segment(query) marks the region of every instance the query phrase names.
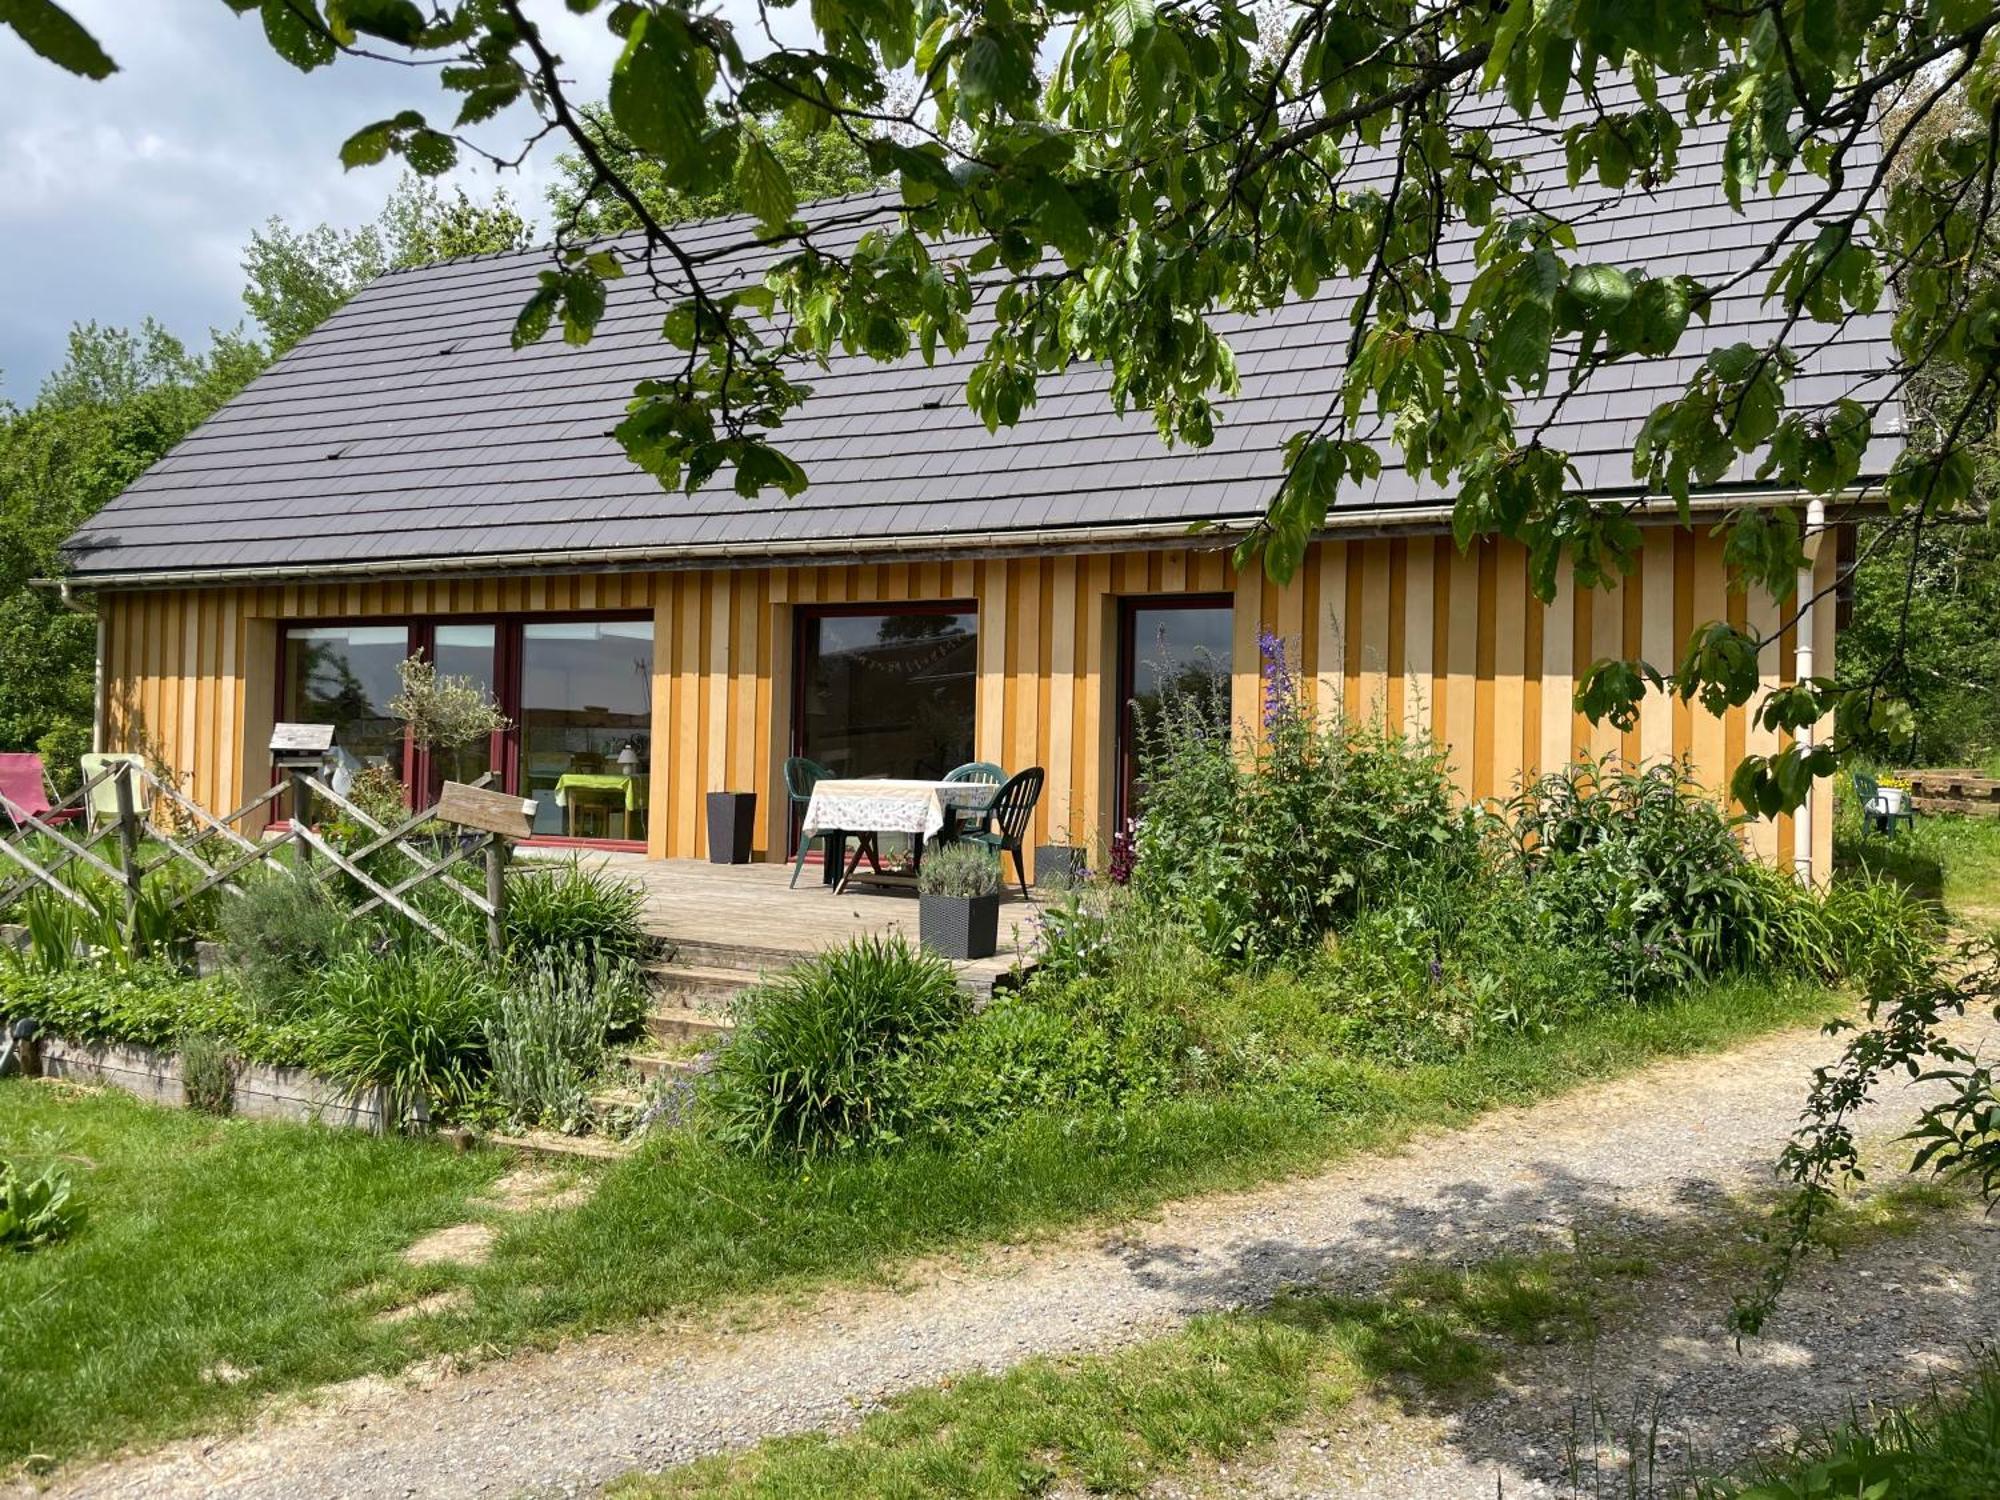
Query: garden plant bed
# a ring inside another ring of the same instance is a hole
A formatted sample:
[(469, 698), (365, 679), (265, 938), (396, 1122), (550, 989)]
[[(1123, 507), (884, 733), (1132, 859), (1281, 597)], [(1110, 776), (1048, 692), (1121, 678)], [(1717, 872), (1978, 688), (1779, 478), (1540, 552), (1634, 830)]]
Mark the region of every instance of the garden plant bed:
[[(389, 1115), (380, 1090), (353, 1091), (302, 1068), (238, 1062), (230, 1112), (248, 1119), (306, 1122), (381, 1132)], [(185, 1103), (180, 1059), (172, 1053), (132, 1043), (73, 1043), (56, 1037), (37, 1040), (42, 1072), (50, 1078), (111, 1085), (154, 1104), (177, 1106)]]

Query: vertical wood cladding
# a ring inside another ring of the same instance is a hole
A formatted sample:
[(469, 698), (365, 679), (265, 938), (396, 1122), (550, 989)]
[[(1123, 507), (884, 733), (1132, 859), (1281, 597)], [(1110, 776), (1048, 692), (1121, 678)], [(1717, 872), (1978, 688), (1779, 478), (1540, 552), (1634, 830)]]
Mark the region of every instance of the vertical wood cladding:
[[(1466, 797), (1505, 797), (1521, 780), (1582, 754), (1689, 755), (1705, 785), (1724, 786), (1735, 756), (1779, 744), (1740, 708), (1720, 719), (1655, 694), (1632, 731), (1592, 725), (1570, 706), (1574, 684), (1596, 659), (1628, 652), (1665, 660), (1699, 620), (1728, 619), (1769, 629), (1789, 608), (1730, 590), (1719, 541), (1693, 531), (1654, 529), (1639, 571), (1615, 590), (1576, 592), (1566, 575), (1550, 605), (1533, 599), (1519, 545), (1485, 540), (1465, 554), (1435, 535), (1317, 543), (1289, 585), (1231, 573), (1224, 551), (1191, 549), (1025, 558), (122, 592), (103, 595), (109, 748), (148, 748), (189, 777), (195, 798), (214, 809), (237, 806), (262, 781), (276, 689), (277, 633), (281, 622), (523, 612), (650, 611), (655, 624), (651, 854), (705, 856), (702, 794), (723, 787), (759, 790), (766, 815), (757, 848), (767, 858), (782, 844), (784, 811), (777, 770), (789, 748), (794, 612), (815, 603), (972, 600), (980, 613), (976, 754), (1012, 769), (1035, 762), (1050, 770), (1036, 836), (1084, 842), (1105, 837), (1112, 792), (1119, 597), (1221, 592), (1236, 598), (1231, 690), (1239, 722), (1256, 725), (1260, 634), (1280, 635), (1321, 705), (1433, 732), (1446, 748), (1455, 782)], [(1762, 857), (1790, 860), (1792, 819), (1751, 824), (1749, 838)], [(1767, 686), (1791, 681), (1793, 631), (1760, 661)], [(1820, 789), (1815, 868), (1824, 873), (1830, 857), (1830, 800)], [(1818, 670), (1832, 669), (1832, 610), (1817, 614)], [(1831, 581), (1834, 548), (1821, 555), (1822, 582)]]

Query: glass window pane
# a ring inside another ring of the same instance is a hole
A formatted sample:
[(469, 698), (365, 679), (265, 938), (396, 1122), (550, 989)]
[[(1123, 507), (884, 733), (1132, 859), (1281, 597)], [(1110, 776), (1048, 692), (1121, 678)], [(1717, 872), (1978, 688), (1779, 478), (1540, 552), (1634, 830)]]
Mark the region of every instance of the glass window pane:
[(976, 701), (977, 619), (974, 613), (914, 612), (810, 616), (805, 620), (800, 752), (840, 776), (878, 775), (935, 779), (973, 758)]
[(360, 765), (385, 765), (403, 774), (403, 724), (388, 713), (387, 705), (399, 689), (397, 667), (410, 653), (407, 627), (395, 626), (319, 626), (290, 628), (285, 634), (283, 721), (334, 724), (336, 746)]
[(1121, 784), (1125, 816), (1135, 815), (1143, 798), (1139, 761), (1147, 737), (1156, 730), (1164, 704), (1178, 699), (1225, 734), (1230, 726), (1233, 611), (1228, 604), (1133, 606), (1127, 614), (1127, 659), (1130, 676), (1121, 721)]
[[(489, 697), (497, 696), (495, 669), (496, 631), (492, 624), (438, 624), (434, 631), (434, 659), (441, 675), (468, 678), (485, 690)], [(446, 779), (467, 784), (496, 767), (497, 736), (457, 748), (435, 747), (431, 751), (433, 795)]]
[(653, 629), (651, 621), (584, 621), (523, 625), (520, 731), (522, 795), (537, 800), (536, 833), (642, 840), (646, 833), (650, 750)]

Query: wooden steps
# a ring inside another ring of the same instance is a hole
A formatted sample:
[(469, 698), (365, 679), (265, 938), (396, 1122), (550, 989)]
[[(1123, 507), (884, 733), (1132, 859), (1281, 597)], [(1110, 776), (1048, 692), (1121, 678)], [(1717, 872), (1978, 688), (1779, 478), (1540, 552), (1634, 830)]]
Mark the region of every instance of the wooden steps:
[(759, 980), (760, 970), (716, 964), (699, 964), (678, 961), (648, 965), (646, 969), (647, 980), (655, 996), (668, 1008), (725, 1013), (740, 993)]
[(636, 1141), (617, 1140), (601, 1135), (573, 1136), (547, 1130), (537, 1130), (518, 1135), (493, 1134), (483, 1137), (489, 1144), (527, 1155), (612, 1161), (627, 1157), (635, 1149)]
[(721, 1042), (733, 1028), (733, 1024), (726, 1015), (703, 1009), (667, 1004), (657, 1004), (649, 1011), (645, 1024), (648, 1037), (654, 1042), (673, 1043), (712, 1041)]

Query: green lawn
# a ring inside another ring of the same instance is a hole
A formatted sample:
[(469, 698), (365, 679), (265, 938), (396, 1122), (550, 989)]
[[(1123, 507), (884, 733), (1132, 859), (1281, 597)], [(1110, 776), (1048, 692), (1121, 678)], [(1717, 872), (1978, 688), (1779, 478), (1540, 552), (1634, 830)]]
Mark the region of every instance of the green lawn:
[(2000, 932), (2000, 817), (1919, 816), (1914, 827), (1889, 837), (1861, 832), (1857, 818), (1844, 808), (1836, 833), (1836, 863), (1844, 870), (1864, 869), (1897, 879), (1924, 898), (1938, 902), (1953, 922), (1970, 931)]
[(1313, 1168), (1341, 1155), (1395, 1144), (1420, 1129), (1466, 1123), (1488, 1108), (1538, 1098), (1669, 1055), (1718, 1048), (1781, 1025), (1821, 1022), (1839, 1009), (1826, 993), (1808, 986), (1722, 983), (1657, 1008), (1615, 1012), (1537, 1040), (1507, 1039), (1444, 1064), (1398, 1068), (1353, 1059), (1329, 1062), (1312, 1091), (1189, 1095), (1109, 1117), (1027, 1119), (961, 1151), (917, 1149), (829, 1160), (799, 1172), (728, 1157), (689, 1133), (670, 1133), (606, 1175), (593, 1199), (569, 1215), (531, 1220), (501, 1238), (491, 1264), (473, 1275), (479, 1298), (469, 1310), (430, 1321), (442, 1347), (610, 1325), (637, 1316), (838, 1277), (879, 1275), (913, 1254), (1024, 1237), (1093, 1217), (1140, 1213), (1175, 1195), (1249, 1185)]
[(383, 1307), (441, 1284), (443, 1273), (400, 1266), (397, 1253), (425, 1231), (467, 1218), (467, 1203), (504, 1165), (498, 1156), (457, 1154), (447, 1146), (319, 1128), (225, 1120), (147, 1105), (116, 1091), (88, 1092), (15, 1080), (0, 1083), (0, 1153), (31, 1174), (52, 1161), (70, 1170), (86, 1218), (71, 1239), (49, 1248), (0, 1258), (0, 1465), (59, 1458), (226, 1421), (270, 1393), (402, 1366), (411, 1356), (405, 1329), (373, 1321)]
[[(0, 1382), (0, 1465), (61, 1459), (229, 1423), (267, 1394), (400, 1366), (426, 1353), (514, 1348), (666, 1311), (711, 1308), (733, 1296), (887, 1273), (908, 1257), (1143, 1210), (1177, 1194), (1260, 1182), (1583, 1082), (1832, 1013), (1830, 998), (1806, 986), (1718, 985), (1656, 1009), (1615, 1013), (1537, 1041), (1507, 1040), (1445, 1064), (1399, 1069), (1363, 1062), (1330, 1062), (1311, 1094), (1194, 1096), (1093, 1122), (1032, 1118), (960, 1152), (916, 1150), (840, 1159), (801, 1172), (724, 1157), (686, 1133), (671, 1133), (603, 1174), (597, 1193), (579, 1208), (506, 1218), (490, 1264), (476, 1269), (401, 1266), (396, 1252), (427, 1230), (468, 1218), (468, 1202), (505, 1164), (497, 1154), (458, 1155), (441, 1145), (206, 1117), (41, 1085), (0, 1083), (0, 1150), (32, 1171), (53, 1158), (70, 1162), (90, 1218), (73, 1241), (0, 1262), (0, 1337), (9, 1378)], [(465, 1305), (391, 1325), (374, 1321), (380, 1310), (453, 1285), (469, 1289)]]

